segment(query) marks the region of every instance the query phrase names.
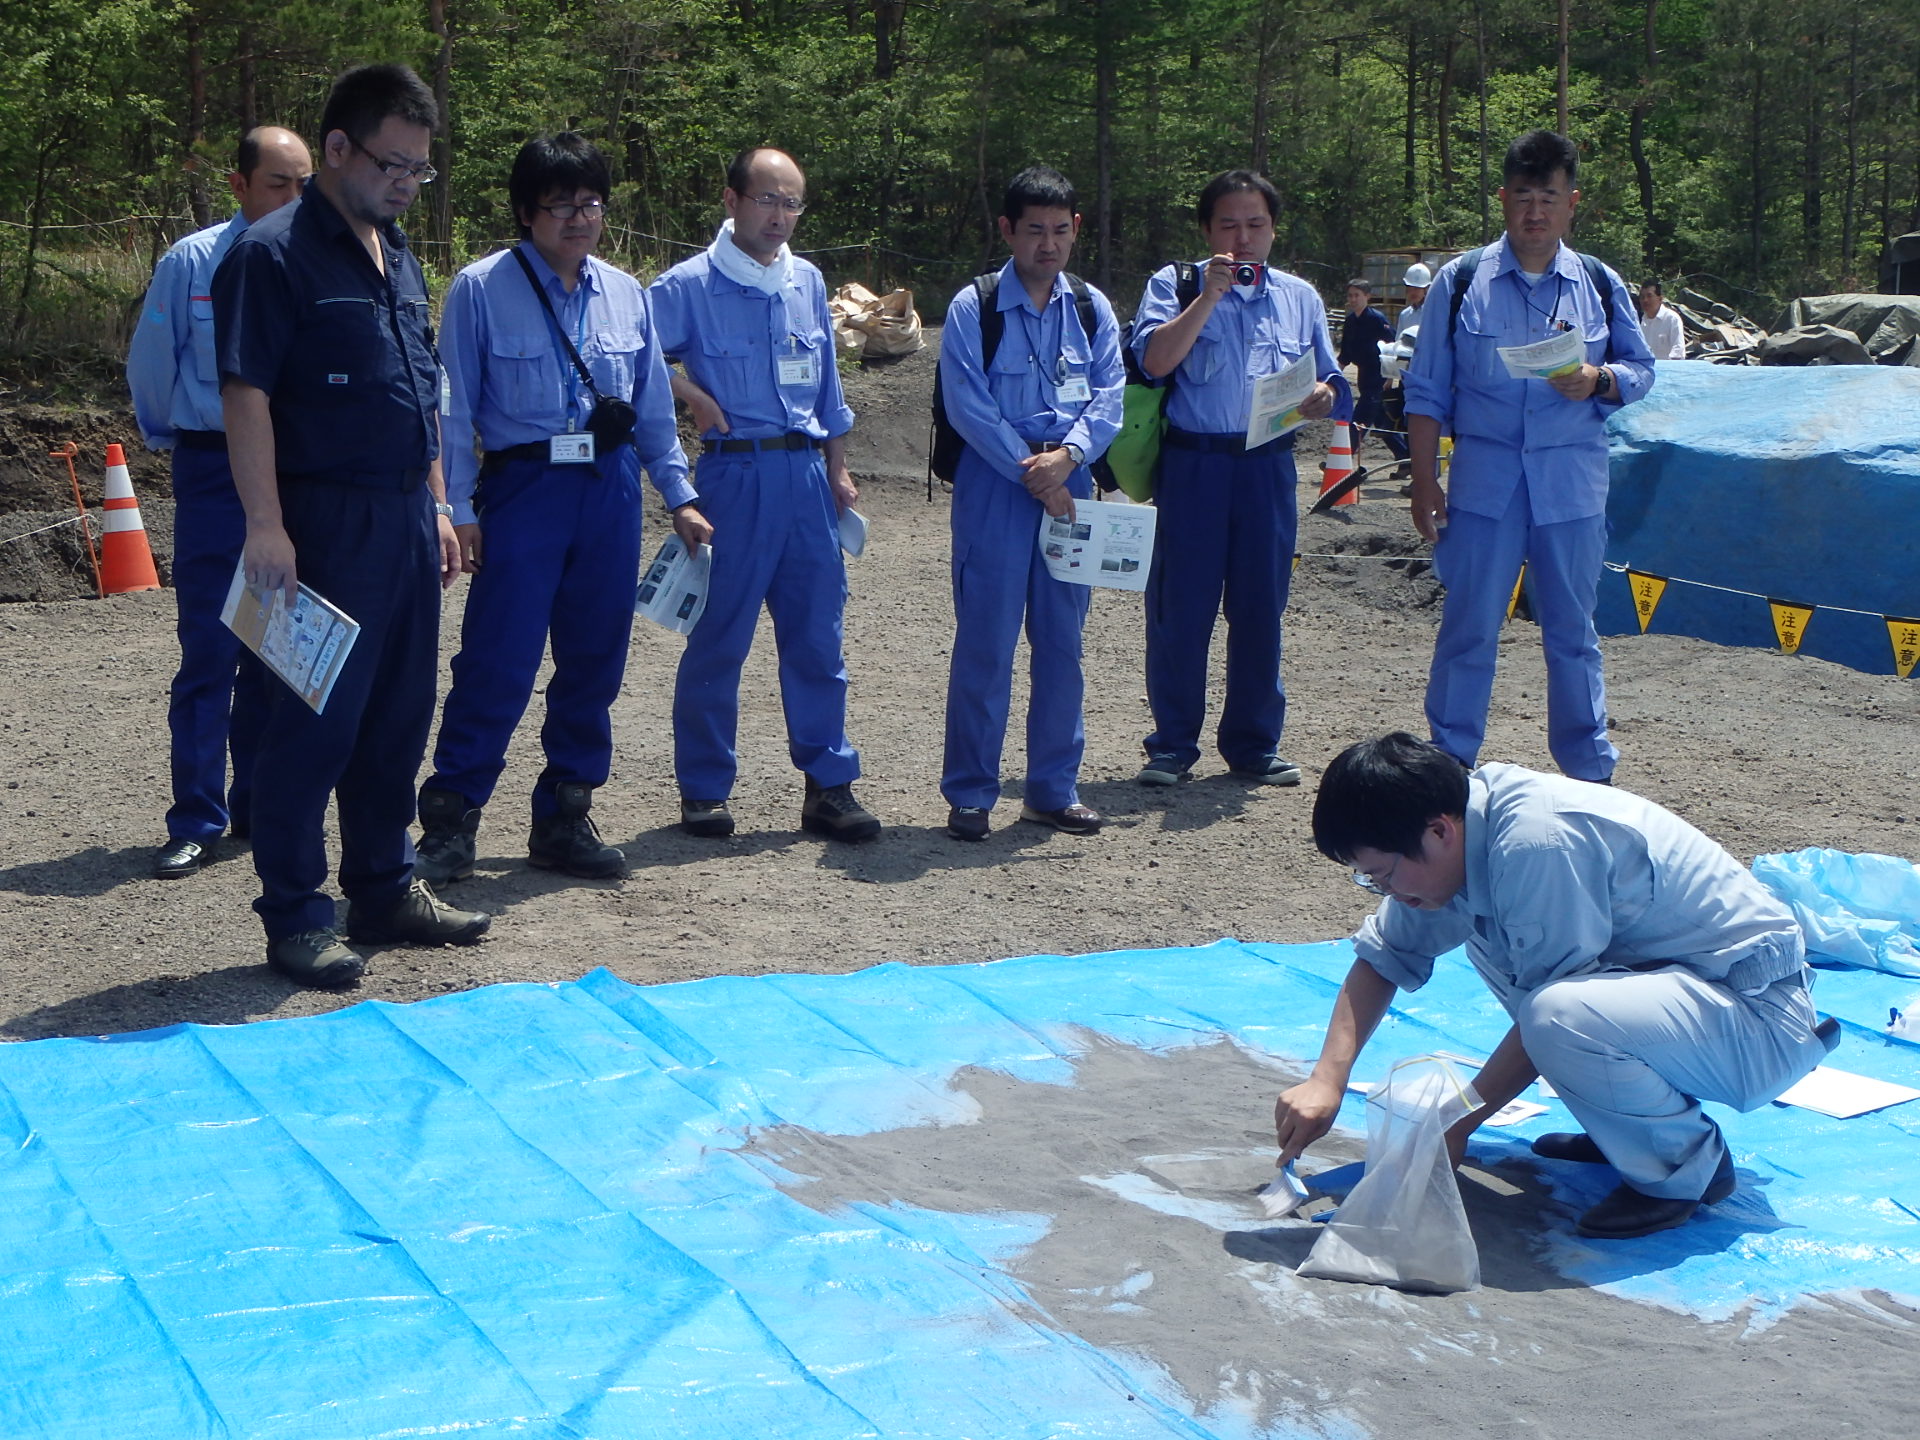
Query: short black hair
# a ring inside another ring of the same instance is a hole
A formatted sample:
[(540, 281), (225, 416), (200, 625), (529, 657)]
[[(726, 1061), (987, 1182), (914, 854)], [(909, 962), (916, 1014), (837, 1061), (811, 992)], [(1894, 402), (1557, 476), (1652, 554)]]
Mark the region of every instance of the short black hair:
[(1270, 217), (1277, 220), (1280, 207), (1279, 192), (1266, 177), (1250, 170), (1240, 169), (1223, 172), (1212, 178), (1201, 190), (1195, 207), (1198, 223), (1203, 227), (1209, 224), (1218, 202), (1226, 196), (1239, 191), (1254, 191), (1262, 196)]
[(373, 64), (352, 68), (336, 79), (326, 101), (321, 120), (321, 144), (335, 129), (343, 132), (354, 142), (363, 145), (391, 117), (435, 131), (439, 124), (438, 110), (432, 92), (410, 67), (398, 64)]
[(1569, 186), (1577, 181), (1578, 153), (1573, 142), (1563, 134), (1543, 129), (1535, 129), (1516, 138), (1509, 146), (1503, 161), (1503, 184), (1525, 181), (1539, 184), (1550, 180), (1556, 172), (1564, 170)]
[(1371, 282), (1364, 278), (1354, 278), (1346, 282), (1346, 288), (1357, 289), (1370, 296), (1372, 292)]
[[(737, 194), (744, 196), (750, 183), (752, 166), (755, 158), (762, 153), (772, 153), (784, 155), (791, 161), (791, 156), (775, 147), (756, 145), (739, 150), (728, 164), (725, 185)], [(800, 168), (796, 160), (796, 169)]]
[(1045, 165), (1033, 165), (1020, 172), (1009, 182), (1003, 194), (1000, 215), (1011, 223), (1018, 223), (1027, 208), (1063, 208), (1072, 213), (1078, 213), (1076, 192), (1072, 184), (1061, 172)]
[(1641, 282), (1641, 289), (1651, 289), (1658, 295), (1664, 298), (1664, 288), (1662, 282), (1657, 279), (1648, 278)]
[(1311, 826), (1315, 844), (1327, 858), (1346, 865), (1360, 848), (1411, 857), (1419, 853), (1427, 823), (1443, 815), (1464, 816), (1468, 795), (1468, 771), (1456, 758), (1406, 732), (1394, 732), (1347, 747), (1324, 771), (1314, 803)]
[(533, 210), (548, 193), (563, 192), (569, 196), (583, 189), (597, 194), (603, 202), (610, 198), (611, 178), (609, 163), (598, 147), (577, 132), (564, 132), (554, 135), (537, 137), (524, 143), (513, 162), (508, 184), (510, 205), (523, 238), (530, 233), (524, 214)]

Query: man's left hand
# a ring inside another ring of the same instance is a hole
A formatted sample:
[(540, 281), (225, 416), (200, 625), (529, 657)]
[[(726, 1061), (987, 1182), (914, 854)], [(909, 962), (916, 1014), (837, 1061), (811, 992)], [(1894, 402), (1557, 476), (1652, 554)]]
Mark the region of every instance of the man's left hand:
[(1547, 381), (1564, 397), (1575, 402), (1593, 398), (1601, 373), (1600, 367), (1583, 363), (1578, 371), (1552, 377)]
[(828, 477), (830, 490), (839, 511), (845, 511), (856, 503), (859, 497), (859, 492), (850, 474), (844, 467), (836, 471), (830, 469)]
[(1335, 403), (1335, 392), (1330, 385), (1323, 382), (1317, 384), (1299, 407), (1301, 416), (1308, 420), (1316, 420), (1325, 418), (1330, 415)]
[(713, 535), (713, 526), (694, 505), (685, 505), (672, 512), (671, 518), (673, 531), (682, 541), (690, 554), (697, 552), (700, 545), (710, 543)]
[(1071, 452), (1062, 447), (1027, 456), (1019, 462), (1023, 471), (1022, 480), (1029, 493), (1038, 499), (1054, 489), (1065, 487), (1076, 468)]
[(450, 519), (442, 514), (436, 517), (437, 538), (442, 561), (441, 580), (443, 590), (450, 588), (464, 571), (463, 548)]

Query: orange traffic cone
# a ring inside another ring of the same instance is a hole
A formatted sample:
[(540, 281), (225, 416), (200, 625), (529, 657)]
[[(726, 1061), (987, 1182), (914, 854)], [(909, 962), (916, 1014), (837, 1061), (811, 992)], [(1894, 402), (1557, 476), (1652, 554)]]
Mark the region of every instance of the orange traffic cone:
[(101, 563), (103, 587), (106, 594), (120, 594), (161, 588), (132, 485), (122, 445), (115, 443), (107, 446), (103, 509), (105, 513)]
[[(1348, 422), (1335, 420), (1334, 433), (1324, 465), (1320, 494), (1324, 495), (1341, 481), (1351, 475), (1355, 469), (1350, 428)], [(1351, 492), (1333, 503), (1337, 506), (1357, 504), (1357, 493)]]

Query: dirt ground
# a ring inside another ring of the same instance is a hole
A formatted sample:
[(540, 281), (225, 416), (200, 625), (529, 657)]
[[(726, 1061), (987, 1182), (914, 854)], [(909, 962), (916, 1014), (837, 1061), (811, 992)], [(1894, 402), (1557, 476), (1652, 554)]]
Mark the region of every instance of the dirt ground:
[[(534, 722), (524, 726), (482, 832), (480, 873), (449, 897), (497, 916), (491, 937), (473, 949), (382, 951), (359, 989), (338, 995), (299, 990), (264, 969), (251, 863), (240, 846), (195, 879), (162, 883), (147, 873), (168, 800), (165, 702), (175, 658), (171, 593), (0, 605), (0, 747), (0, 1032), (13, 1040), (313, 1013), (371, 998), (401, 1001), (495, 981), (567, 979), (600, 964), (643, 984), (724, 973), (849, 970), (890, 960), (937, 963), (1248, 938), (1300, 942), (1348, 934), (1367, 899), (1310, 845), (1306, 821), (1319, 768), (1349, 741), (1390, 728), (1422, 729), (1421, 695), (1437, 612), (1435, 586), (1395, 485), (1369, 486), (1359, 506), (1305, 522), (1287, 636), (1288, 734), (1282, 750), (1307, 770), (1298, 790), (1244, 785), (1209, 757), (1188, 786), (1148, 791), (1132, 782), (1148, 720), (1142, 684), (1140, 597), (1099, 590), (1086, 636), (1089, 736), (1082, 795), (1111, 821), (1097, 838), (1072, 838), (1018, 822), (1019, 721), (1007, 746), (1008, 791), (986, 844), (949, 841), (937, 786), (951, 623), (944, 505), (926, 501), (923, 460), (933, 351), (853, 377), (848, 390), (861, 416), (851, 453), (874, 533), (867, 556), (849, 564), (850, 727), (867, 773), (857, 789), (889, 828), (871, 845), (839, 847), (798, 832), (801, 781), (786, 761), (770, 632), (764, 627), (745, 677), (736, 837), (702, 842), (678, 832), (666, 720), (678, 639), (637, 626), (616, 725), (615, 769), (595, 808), (603, 834), (626, 849), (633, 871), (624, 882), (574, 882), (525, 865), (525, 796), (539, 767)], [(1920, 750), (1920, 682), (1860, 674), (1823, 662), (1657, 635), (1605, 641), (1623, 784), (1676, 808), (1742, 856), (1815, 844), (1920, 857), (1913, 759)], [(139, 454), (129, 416), (15, 409), (0, 416), (0, 542), (33, 510), (58, 515), (66, 474), (37, 457), (69, 434), (91, 448), (81, 471), (97, 498), (99, 443), (126, 443), (163, 571), (170, 516), (162, 468)], [(1545, 766), (1544, 685), (1536, 628), (1518, 620), (1510, 628), (1485, 756)], [(1310, 499), (1325, 435), (1309, 432), (1301, 445)], [(448, 596), (442, 648), (452, 655), (464, 591)], [(20, 547), (0, 543), (0, 590), (19, 567)], [(83, 593), (79, 576), (53, 574), (67, 595)]]

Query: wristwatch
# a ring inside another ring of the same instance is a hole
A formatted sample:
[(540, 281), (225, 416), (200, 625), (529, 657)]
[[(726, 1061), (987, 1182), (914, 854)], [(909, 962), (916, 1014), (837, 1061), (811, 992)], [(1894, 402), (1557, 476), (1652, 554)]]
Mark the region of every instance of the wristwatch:
[(1612, 397), (1616, 391), (1616, 380), (1609, 366), (1601, 366), (1596, 380), (1595, 389), (1596, 396), (1603, 399)]
[(434, 502), (433, 509), (436, 516), (451, 518), (454, 512), (451, 504), (444, 502)]
[(1085, 464), (1085, 452), (1081, 446), (1073, 442), (1064, 442), (1061, 447), (1069, 456), (1075, 466), (1079, 467)]

